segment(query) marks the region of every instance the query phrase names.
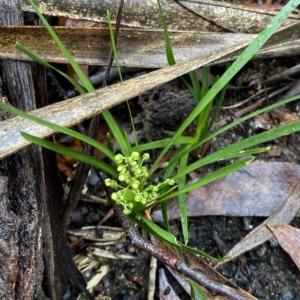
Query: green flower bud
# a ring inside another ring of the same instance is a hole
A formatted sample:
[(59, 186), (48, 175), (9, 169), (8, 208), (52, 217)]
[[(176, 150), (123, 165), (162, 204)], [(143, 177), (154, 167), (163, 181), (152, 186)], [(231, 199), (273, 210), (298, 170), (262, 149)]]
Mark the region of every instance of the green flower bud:
[(140, 168), (136, 168), (138, 169), (135, 169), (134, 173), (135, 171), (135, 175), (137, 175), (137, 176), (142, 174), (142, 172)]
[(132, 159), (137, 160), (139, 159), (140, 155), (138, 152), (132, 152), (131, 155)]
[(111, 196), (112, 199), (115, 200), (117, 199), (117, 193), (112, 193)]
[(117, 163), (117, 164), (121, 164), (122, 163), (124, 159), (123, 155), (119, 154), (118, 153), (115, 157), (115, 159)]
[(136, 161), (132, 161), (130, 164), (131, 168), (132, 166), (133, 168), (138, 166), (138, 163)]
[(150, 155), (148, 153), (144, 153), (143, 156), (143, 160), (149, 160), (150, 159)]
[(147, 199), (145, 198), (141, 198), (140, 204), (141, 202), (142, 205), (146, 205), (147, 201)]
[(126, 171), (126, 167), (122, 164), (120, 164), (117, 169), (118, 172), (122, 172)]
[(135, 205), (131, 202), (127, 204), (128, 208), (132, 210), (132, 209), (134, 206)]
[(131, 212), (131, 210), (127, 208), (125, 208), (124, 207), (123, 212), (125, 215), (129, 215)]
[(121, 181), (125, 181), (126, 180), (126, 176), (123, 174), (119, 174), (119, 180)]
[(158, 186), (152, 186), (152, 191), (154, 192), (158, 192)]
[(111, 184), (112, 180), (110, 178), (106, 178), (108, 179), (105, 179), (105, 185), (107, 186), (111, 186)]
[(140, 182), (136, 180), (134, 180), (131, 184), (132, 188), (137, 189), (139, 188), (140, 184)]
[(140, 195), (137, 195), (134, 197), (134, 201), (139, 202), (141, 201), (142, 197)]
[(175, 181), (172, 179), (166, 179), (165, 182), (170, 185), (174, 185)]

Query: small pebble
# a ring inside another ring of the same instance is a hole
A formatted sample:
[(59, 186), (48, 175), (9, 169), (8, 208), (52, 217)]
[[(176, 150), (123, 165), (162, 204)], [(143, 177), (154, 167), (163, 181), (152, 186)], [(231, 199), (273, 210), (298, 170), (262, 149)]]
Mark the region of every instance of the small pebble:
[(269, 241), (271, 249), (272, 248), (277, 248), (278, 247), (278, 243), (277, 239), (273, 236)]
[(292, 290), (288, 290), (283, 292), (282, 292), (279, 297), (279, 300), (292, 300), (296, 299), (296, 296), (294, 291)]

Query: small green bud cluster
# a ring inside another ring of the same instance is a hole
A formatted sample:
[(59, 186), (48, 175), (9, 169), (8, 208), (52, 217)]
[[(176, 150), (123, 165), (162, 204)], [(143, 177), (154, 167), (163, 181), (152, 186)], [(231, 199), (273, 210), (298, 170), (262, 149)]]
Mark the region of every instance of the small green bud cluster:
[(136, 205), (140, 204), (144, 206), (152, 200), (158, 197), (160, 188), (167, 185), (173, 185), (175, 180), (167, 179), (156, 185), (146, 185), (146, 182), (149, 176), (147, 168), (142, 165), (145, 160), (149, 160), (150, 157), (148, 153), (144, 153), (141, 159), (139, 152), (132, 152), (128, 158), (120, 154), (116, 155), (115, 158), (119, 175), (118, 179), (122, 183), (121, 187), (116, 181), (109, 178), (105, 180), (105, 184), (110, 187), (117, 190), (116, 192), (112, 193), (111, 198), (119, 205), (123, 205), (123, 214), (130, 214)]

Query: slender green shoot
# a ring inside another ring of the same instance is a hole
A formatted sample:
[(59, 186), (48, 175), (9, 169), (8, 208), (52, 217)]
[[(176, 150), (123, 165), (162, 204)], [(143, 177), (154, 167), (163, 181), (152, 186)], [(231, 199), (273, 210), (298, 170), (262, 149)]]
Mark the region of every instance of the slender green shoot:
[[(116, 64), (119, 76), (121, 82), (123, 81), (122, 74), (119, 61), (119, 58), (114, 37), (112, 24), (110, 14), (108, 10), (107, 11), (107, 17), (110, 35), (111, 42), (114, 55), (114, 57)], [(127, 107), (129, 113), (131, 124), (133, 130), (135, 142), (135, 145), (138, 146), (138, 142), (137, 135), (135, 127), (131, 110), (130, 106), (128, 101), (126, 101)]]
[(151, 168), (150, 173), (154, 171), (157, 165), (177, 139), (183, 132), (212, 100), (221, 90), (254, 55), (266, 42), (286, 19), (292, 12), (300, 3), (300, 0), (291, 0), (282, 9), (244, 51), (221, 77), (202, 99), (200, 103), (198, 103), (196, 107), (185, 120), (177, 131), (171, 139), (167, 146), (163, 150), (160, 154)]

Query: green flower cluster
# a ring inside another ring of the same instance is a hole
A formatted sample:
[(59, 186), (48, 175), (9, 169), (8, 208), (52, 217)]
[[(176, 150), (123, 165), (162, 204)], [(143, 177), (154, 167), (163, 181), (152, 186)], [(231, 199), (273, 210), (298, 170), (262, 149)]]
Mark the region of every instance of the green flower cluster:
[(115, 180), (109, 179), (104, 180), (106, 185), (117, 190), (116, 192), (112, 193), (111, 198), (119, 205), (123, 205), (123, 213), (129, 215), (133, 209), (139, 205), (139, 207), (143, 207), (151, 201), (155, 199), (159, 196), (159, 190), (166, 185), (173, 185), (175, 180), (167, 179), (156, 185), (147, 185), (146, 183), (149, 176), (147, 168), (143, 164), (144, 160), (149, 160), (150, 157), (148, 153), (144, 153), (141, 159), (139, 152), (132, 152), (129, 158), (120, 154), (116, 155), (115, 158), (117, 165), (117, 169), (119, 173), (119, 180), (123, 185), (119, 185)]

